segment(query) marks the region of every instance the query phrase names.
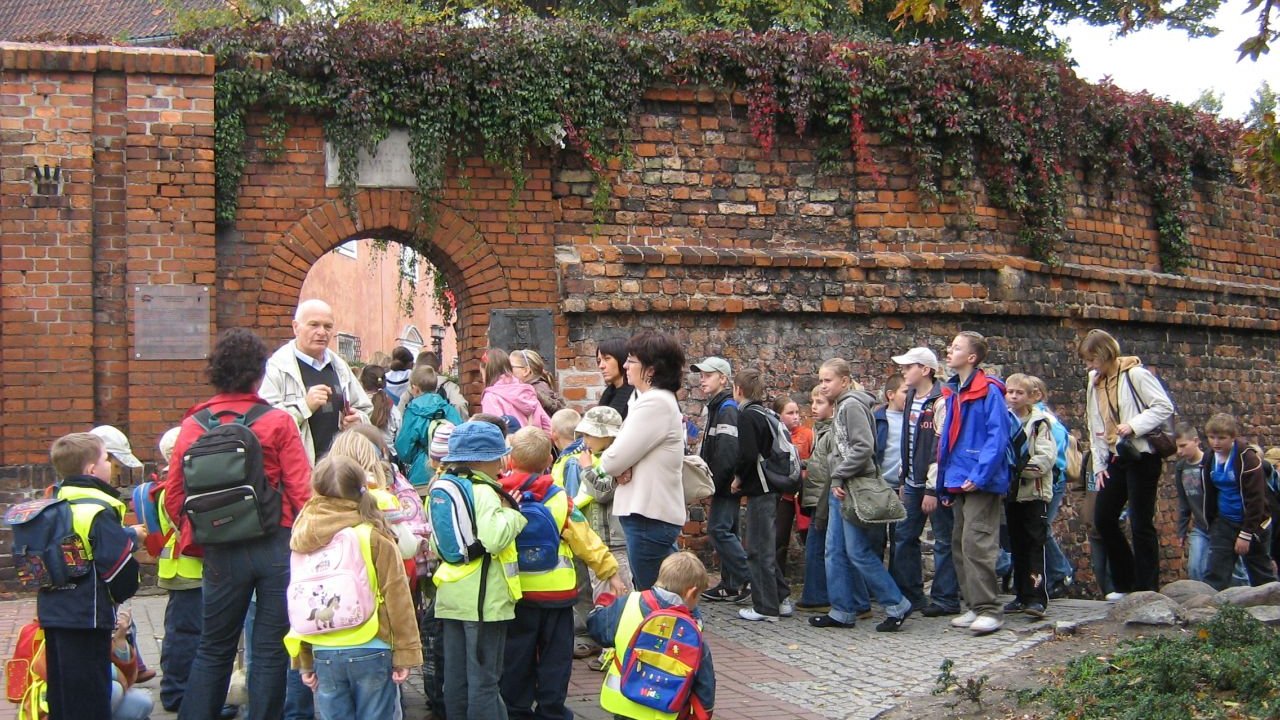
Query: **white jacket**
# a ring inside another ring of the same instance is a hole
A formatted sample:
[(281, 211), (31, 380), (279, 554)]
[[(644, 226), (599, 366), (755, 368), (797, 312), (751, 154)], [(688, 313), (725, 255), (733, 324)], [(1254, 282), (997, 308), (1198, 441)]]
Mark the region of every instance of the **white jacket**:
[[(258, 394), (274, 407), (284, 410), (292, 416), (297, 424), (310, 461), (314, 465), (316, 460), (313, 440), (308, 420), (313, 413), (305, 401), (307, 390), (302, 378), (295, 352), (295, 343), (291, 340), (274, 353), (267, 363), (265, 375)], [(372, 402), (347, 363), (337, 354), (327, 350), (327, 354), (337, 373), (341, 390), (363, 422), (368, 422), (372, 406)]]
[[(1117, 424), (1128, 424), (1133, 430), (1132, 442), (1136, 450), (1145, 453), (1153, 452), (1144, 436), (1151, 431), (1164, 426), (1175, 414), (1174, 406), (1157, 378), (1138, 363), (1126, 370), (1122, 369), (1119, 375), (1117, 398), (1119, 413)], [(1094, 387), (1098, 379), (1097, 371), (1090, 371), (1086, 387), (1086, 417), (1091, 440), (1090, 447), (1095, 474), (1107, 468), (1107, 461), (1115, 448), (1108, 445), (1106, 438), (1105, 424)], [(1135, 391), (1144, 409), (1140, 408), (1135, 399)]]

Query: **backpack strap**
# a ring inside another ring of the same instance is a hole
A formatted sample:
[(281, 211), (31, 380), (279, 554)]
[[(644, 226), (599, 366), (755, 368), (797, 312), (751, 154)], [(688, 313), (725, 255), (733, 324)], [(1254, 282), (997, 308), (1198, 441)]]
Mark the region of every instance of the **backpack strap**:
[(231, 417), (230, 422), (237, 423), (249, 427), (273, 408), (268, 404), (261, 402), (256, 402), (244, 414), (231, 410), (225, 410), (214, 412), (207, 408), (196, 413), (193, 417), (206, 431), (210, 430), (224, 423), (223, 418)]
[[(478, 525), (474, 505), (474, 499), (468, 501), (464, 500), (467, 514), (475, 539), (466, 547), (467, 557), (473, 558), (483, 556), (488, 559), (489, 554), (478, 536)], [(480, 484), (489, 485), (483, 479), (477, 477), (466, 467), (456, 469), (464, 471), (453, 476), (459, 478), (465, 478), (473, 484)], [(506, 496), (498, 487), (500, 497)], [(448, 477), (448, 472), (442, 477)]]

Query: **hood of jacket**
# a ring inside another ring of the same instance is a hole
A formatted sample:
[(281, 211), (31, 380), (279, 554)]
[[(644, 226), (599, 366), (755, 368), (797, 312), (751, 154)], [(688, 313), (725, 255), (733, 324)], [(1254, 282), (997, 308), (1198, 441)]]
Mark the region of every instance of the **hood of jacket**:
[(841, 404), (848, 398), (852, 397), (869, 408), (874, 407), (876, 401), (874, 396), (864, 390), (851, 388), (840, 395), (833, 405), (838, 409)]
[(289, 546), (294, 552), (307, 553), (313, 552), (329, 544), (334, 536), (344, 528), (353, 527), (365, 521), (358, 511), (358, 502), (350, 500), (317, 495), (313, 495), (304, 506), (293, 527)]
[(486, 388), (484, 392), (494, 394), (511, 407), (519, 411), (522, 416), (527, 417), (533, 416), (537, 408), (541, 406), (534, 386), (524, 383), (510, 375), (504, 375), (496, 380), (493, 384)]
[(406, 415), (416, 416), (427, 420), (432, 416), (448, 407), (450, 403), (434, 391), (422, 394), (410, 401), (406, 409)]
[[(1142, 367), (1142, 363), (1139, 357), (1135, 356), (1122, 356), (1117, 359), (1117, 372), (1120, 374), (1137, 367)], [(1099, 379), (1107, 376), (1096, 371), (1091, 373), (1091, 382), (1096, 385)]]
[(551, 474), (531, 473), (516, 470), (504, 475), (498, 480), (505, 492), (521, 491), (522, 486), (532, 478), (532, 482), (521, 492), (530, 492), (536, 500), (540, 501), (545, 498), (555, 481)]

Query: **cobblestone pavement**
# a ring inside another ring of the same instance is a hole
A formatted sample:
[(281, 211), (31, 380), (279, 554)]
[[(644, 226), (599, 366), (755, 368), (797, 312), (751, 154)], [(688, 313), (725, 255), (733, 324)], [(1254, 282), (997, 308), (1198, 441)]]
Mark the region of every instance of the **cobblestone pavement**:
[[(957, 675), (974, 675), (1049, 638), (1054, 621), (1095, 619), (1105, 614), (1107, 604), (1093, 601), (1065, 600), (1053, 602), (1049, 619), (1032, 624), (1022, 617), (1009, 617), (1003, 631), (979, 639), (950, 627), (948, 618), (911, 617), (899, 633), (875, 633), (874, 626), (881, 618), (861, 622), (854, 629), (819, 629), (809, 626), (803, 612), (775, 624), (738, 621), (737, 606), (727, 602), (704, 604), (708, 637), (714, 652), (718, 686), (716, 716), (722, 720), (816, 720), (824, 717), (851, 720), (869, 719), (898, 704), (899, 698), (928, 693), (944, 659), (953, 659)], [(158, 669), (163, 626), (164, 595), (147, 595), (130, 601), (139, 630), (139, 648), (147, 663)], [(570, 688), (570, 706), (582, 720), (608, 720), (596, 701), (601, 677), (579, 660), (574, 667)], [(4, 658), (10, 657), (18, 628), (35, 615), (34, 599), (0, 602), (0, 641)], [(408, 720), (421, 720), (425, 715), (421, 678), (416, 673), (406, 684)], [(14, 705), (0, 706), (0, 720), (16, 718)], [(153, 718), (174, 718), (172, 713), (156, 712)], [(158, 679), (147, 684), (158, 695)]]

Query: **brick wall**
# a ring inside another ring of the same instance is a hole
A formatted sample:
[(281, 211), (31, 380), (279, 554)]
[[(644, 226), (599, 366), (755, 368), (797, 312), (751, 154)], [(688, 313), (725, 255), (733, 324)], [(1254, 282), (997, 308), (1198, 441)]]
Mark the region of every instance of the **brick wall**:
[[(139, 284), (199, 283), (211, 286), (213, 328), (251, 326), (273, 345), (284, 342), (306, 273), (319, 257), (346, 240), (377, 237), (413, 245), (445, 273), (459, 301), (458, 337), (465, 389), (476, 399), (480, 390), (477, 367), (491, 309), (547, 307), (554, 311), (558, 375), (567, 398), (586, 407), (601, 391), (593, 357), (595, 341), (650, 325), (678, 334), (691, 357), (714, 353), (765, 368), (776, 389), (803, 398), (819, 361), (837, 353), (853, 361), (859, 377), (878, 387), (891, 353), (921, 342), (939, 348), (957, 329), (973, 327), (993, 337), (996, 370), (1036, 372), (1049, 380), (1064, 417), (1078, 418), (1083, 373), (1070, 348), (1089, 326), (1113, 328), (1128, 350), (1159, 366), (1187, 418), (1200, 421), (1216, 408), (1237, 410), (1260, 441), (1280, 443), (1275, 397), (1258, 391), (1280, 381), (1268, 361), (1280, 348), (1280, 203), (1237, 188), (1203, 189), (1190, 208), (1194, 260), (1185, 276), (1161, 275), (1149, 203), (1135, 187), (1107, 193), (1076, 178), (1058, 266), (1031, 261), (1016, 243), (1017, 223), (986, 203), (980, 187), (964, 202), (923, 203), (902, 154), (873, 142), (874, 168), (839, 158), (823, 163), (818, 141), (783, 135), (767, 155), (751, 139), (741, 98), (706, 90), (652, 89), (634, 123), (630, 160), (615, 165), (608, 208), (598, 216), (591, 208), (591, 177), (571, 152), (534, 154), (525, 188), (513, 198), (510, 178), (473, 157), (454, 169), (430, 223), (423, 223), (413, 191), (362, 188), (352, 211), (325, 181), (323, 131), (316, 118), (293, 117), (279, 162), (264, 161), (262, 118), (250, 122), (251, 146), (236, 222), (214, 231), (212, 59), (181, 51), (104, 48), (53, 48), (0, 44), (0, 97), (4, 99), (0, 152), (0, 378), (0, 501), (19, 498), (47, 479), (38, 468), (54, 436), (105, 421), (123, 427), (146, 460), (160, 433), (207, 393), (200, 361), (142, 361), (133, 357), (132, 287)], [(63, 168), (64, 191), (57, 197), (35, 196), (29, 167), (48, 163)], [(1067, 509), (1061, 530), (1076, 536), (1080, 528)], [(1168, 498), (1161, 505), (1168, 543)]]

